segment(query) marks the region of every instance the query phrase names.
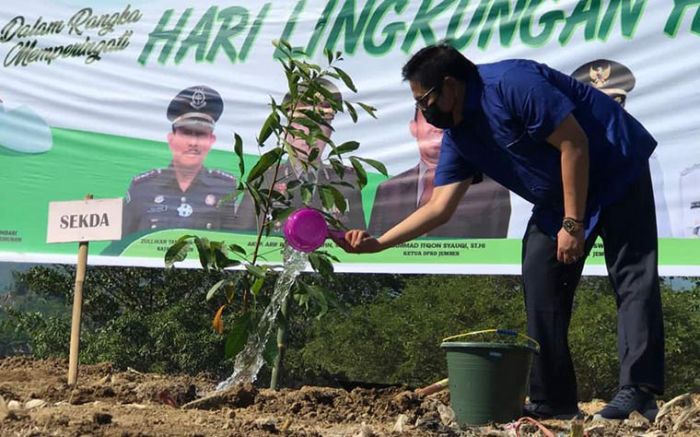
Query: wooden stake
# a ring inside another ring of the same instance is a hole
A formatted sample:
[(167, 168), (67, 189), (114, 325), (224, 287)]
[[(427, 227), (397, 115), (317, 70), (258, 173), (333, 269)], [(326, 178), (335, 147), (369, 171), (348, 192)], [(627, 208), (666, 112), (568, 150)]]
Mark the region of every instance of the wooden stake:
[[(68, 380), (68, 385), (75, 385), (77, 381), (79, 352), (81, 319), (83, 295), (83, 285), (85, 280), (87, 264), (89, 242), (83, 240), (79, 245), (74, 292), (74, 296), (72, 312), (72, 320), (69, 359)], [(86, 201), (93, 199), (92, 193), (85, 196)]]

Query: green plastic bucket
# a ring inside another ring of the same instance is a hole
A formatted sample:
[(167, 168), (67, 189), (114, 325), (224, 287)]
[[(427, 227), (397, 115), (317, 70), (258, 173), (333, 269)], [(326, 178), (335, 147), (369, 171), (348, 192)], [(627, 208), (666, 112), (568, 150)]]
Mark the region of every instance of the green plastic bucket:
[[(463, 426), (510, 422), (522, 416), (522, 409), (527, 391), (533, 354), (539, 352), (539, 346), (535, 340), (510, 330), (493, 329), (462, 334), (444, 339), (440, 346), (446, 350), (450, 396), (450, 401), (458, 423)], [(527, 344), (490, 342), (453, 341), (484, 333), (493, 333), (515, 339), (525, 339)]]

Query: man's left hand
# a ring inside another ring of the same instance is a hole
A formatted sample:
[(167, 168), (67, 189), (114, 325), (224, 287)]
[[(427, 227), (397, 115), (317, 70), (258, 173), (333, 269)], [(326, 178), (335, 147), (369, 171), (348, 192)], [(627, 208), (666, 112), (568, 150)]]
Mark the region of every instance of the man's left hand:
[(567, 264), (571, 264), (576, 262), (582, 258), (584, 254), (584, 250), (585, 241), (583, 228), (572, 234), (561, 228), (557, 236), (557, 257), (558, 261)]

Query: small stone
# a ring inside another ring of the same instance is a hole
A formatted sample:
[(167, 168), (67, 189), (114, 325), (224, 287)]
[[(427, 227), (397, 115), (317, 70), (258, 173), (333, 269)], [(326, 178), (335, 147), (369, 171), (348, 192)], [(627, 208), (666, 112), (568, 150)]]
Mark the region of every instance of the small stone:
[(100, 425), (106, 425), (111, 423), (112, 421), (112, 415), (111, 415), (107, 413), (100, 412), (96, 412), (93, 416), (93, 422)]
[(624, 422), (624, 424), (633, 428), (638, 429), (648, 429), (651, 425), (650, 421), (645, 417), (637, 411), (633, 411), (629, 416)]
[(7, 406), (9, 409), (10, 410), (21, 410), (22, 408), (22, 406), (20, 402), (15, 400), (9, 400), (11, 401), (7, 402)]
[(260, 429), (270, 433), (278, 433), (279, 431), (277, 427), (277, 420), (271, 417), (267, 417), (265, 418), (260, 418), (255, 420), (254, 423), (255, 426)]
[(450, 427), (455, 423), (456, 417), (454, 412), (451, 407), (441, 404), (437, 405), (437, 410), (439, 414), (440, 419), (443, 425)]
[(399, 433), (403, 433), (409, 420), (408, 416), (404, 414), (400, 414), (397, 419), (397, 420), (392, 429), (392, 432)]
[(353, 433), (353, 437), (373, 437), (376, 435), (375, 434), (371, 427), (367, 425), (363, 422), (360, 427), (358, 431), (354, 434)]
[(34, 409), (36, 408), (40, 408), (46, 405), (46, 401), (45, 401), (41, 399), (31, 399), (25, 403), (24, 408), (28, 410)]

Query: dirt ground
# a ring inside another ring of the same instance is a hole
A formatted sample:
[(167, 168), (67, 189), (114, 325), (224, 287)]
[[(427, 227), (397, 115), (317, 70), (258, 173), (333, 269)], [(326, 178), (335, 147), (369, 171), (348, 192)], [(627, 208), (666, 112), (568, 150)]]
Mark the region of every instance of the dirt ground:
[[(81, 366), (76, 387), (67, 386), (67, 360), (35, 360), (25, 357), (0, 358), (0, 436), (265, 436), (269, 435), (366, 437), (395, 435), (416, 436), (460, 436), (487, 435), (491, 436), (548, 435), (534, 424), (524, 422), (460, 429), (454, 422), (447, 391), (423, 398), (412, 392), (399, 389), (355, 389), (349, 392), (341, 389), (321, 387), (306, 387), (296, 390), (271, 391), (250, 386), (240, 386), (211, 395), (216, 382), (204, 377), (172, 376), (145, 374), (132, 370), (117, 372), (108, 364)], [(553, 435), (626, 435), (700, 435), (700, 395), (688, 394), (663, 404), (657, 422), (651, 423), (639, 415), (622, 422), (596, 422), (589, 415), (602, 406), (602, 402), (581, 403), (581, 408), (588, 416), (583, 422), (546, 421), (542, 423)]]

